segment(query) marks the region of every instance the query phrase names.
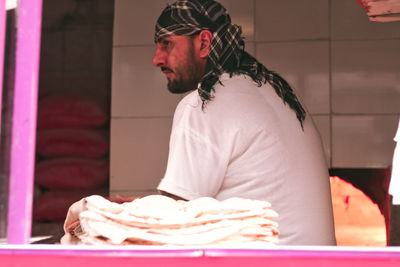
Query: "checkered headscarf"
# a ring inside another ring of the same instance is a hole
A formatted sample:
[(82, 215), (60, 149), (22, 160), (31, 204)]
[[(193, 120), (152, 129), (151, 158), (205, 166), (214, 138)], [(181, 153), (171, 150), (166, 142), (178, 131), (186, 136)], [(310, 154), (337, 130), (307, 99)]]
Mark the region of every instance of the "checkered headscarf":
[(197, 34), (202, 30), (207, 29), (213, 33), (213, 36), (204, 74), (200, 82), (199, 94), (203, 102), (203, 107), (212, 97), (211, 93), (215, 84), (219, 82), (219, 76), (225, 72), (232, 74), (244, 74), (248, 75), (260, 86), (264, 83), (268, 82), (274, 89), (277, 94), (296, 112), (296, 115), (302, 126), (306, 113), (289, 84), (280, 76), (276, 73), (269, 70), (252, 56), (244, 51), (244, 41), (241, 35), (241, 27), (233, 24), (227, 11), (222, 5), (213, 0), (179, 0), (174, 3), (167, 6), (163, 11), (157, 21), (155, 29), (155, 42), (169, 35), (184, 35), (189, 36)]

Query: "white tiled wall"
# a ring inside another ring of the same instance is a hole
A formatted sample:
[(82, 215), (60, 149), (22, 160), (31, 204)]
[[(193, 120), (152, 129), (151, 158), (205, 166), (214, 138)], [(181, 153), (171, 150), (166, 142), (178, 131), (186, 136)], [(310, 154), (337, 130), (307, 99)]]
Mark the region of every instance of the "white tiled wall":
[(330, 38), (333, 40), (358, 40), (381, 39), (388, 39), (399, 38), (400, 36), (399, 22), (373, 23), (368, 20), (365, 13), (360, 7), (357, 1), (349, 0), (330, 0), (331, 32)]
[(158, 182), (161, 178), (164, 172), (167, 161), (167, 158), (170, 130), (172, 123), (172, 118), (156, 118), (117, 118), (113, 119), (111, 124), (112, 130), (110, 161), (111, 166), (110, 187), (112, 191), (116, 191), (123, 195), (131, 195), (134, 190), (134, 195), (147, 195), (142, 192), (155, 191)]
[(300, 42), (290, 42), (256, 43), (256, 48), (257, 58), (266, 65), (266, 67), (283, 75), (296, 91), (298, 95), (303, 101), (309, 111), (314, 114), (328, 114), (330, 109), (329, 102), (329, 45), (328, 41), (304, 41)]
[(399, 112), (400, 106), (400, 39), (394, 40), (379, 40), (332, 41), (332, 59), (331, 63), (332, 71), (332, 94), (333, 112), (343, 114), (387, 114)]
[(332, 125), (332, 166), (349, 167), (357, 166), (376, 168), (388, 166), (391, 162), (394, 148), (392, 140), (395, 132), (397, 128), (398, 116), (383, 115), (365, 115), (341, 116), (333, 116)]
[[(262, 42), (271, 41), (289, 41), (310, 40), (327, 39), (329, 35), (329, 0), (304, 0), (300, 1), (292, 0), (255, 0), (255, 29), (256, 41)], [(242, 3), (247, 1), (241, 1)]]
[(152, 44), (149, 46), (127, 46), (114, 48), (113, 59), (112, 100), (112, 117), (126, 118), (127, 117), (160, 117), (173, 116), (174, 109), (180, 98), (179, 95), (170, 94), (166, 88), (166, 79), (164, 75), (152, 65), (152, 58), (155, 50)]
[[(243, 34), (246, 38), (246, 49), (266, 65), (269, 69), (277, 71), (291, 83), (311, 113), (323, 140), (326, 157), (331, 167), (385, 167), (390, 165), (394, 146), (392, 139), (396, 130), (400, 108), (400, 22), (382, 23), (370, 22), (364, 11), (355, 0), (221, 0), (231, 14), (233, 22), (243, 27)], [(174, 108), (181, 97), (167, 93), (165, 77), (152, 65), (154, 24), (168, 0), (139, 1), (133, 0), (115, 0), (114, 44), (113, 55), (111, 146), (111, 193), (144, 195), (153, 192), (165, 170), (167, 159), (169, 134)]]
[(138, 1), (140, 0), (115, 0), (114, 27), (114, 46), (121, 46), (154, 45), (154, 34), (155, 22), (168, 1), (164, 0)]

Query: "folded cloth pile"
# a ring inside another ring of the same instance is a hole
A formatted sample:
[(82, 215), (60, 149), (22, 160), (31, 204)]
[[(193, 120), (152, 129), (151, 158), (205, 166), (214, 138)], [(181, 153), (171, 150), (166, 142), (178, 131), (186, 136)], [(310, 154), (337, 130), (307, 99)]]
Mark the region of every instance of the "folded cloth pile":
[[(189, 201), (176, 200), (162, 195), (151, 195), (121, 204), (111, 202), (101, 196), (94, 195), (85, 198), (71, 206), (64, 227), (66, 234), (61, 240), (61, 244), (85, 244), (96, 245), (100, 244), (121, 245), (250, 245), (272, 245), (278, 242), (278, 224), (272, 220), (279, 215), (272, 210), (269, 202), (239, 198), (232, 198), (222, 201), (208, 197), (204, 197)], [(75, 224), (74, 229), (69, 229), (71, 224)], [(79, 218), (79, 224), (77, 224), (76, 218)]]

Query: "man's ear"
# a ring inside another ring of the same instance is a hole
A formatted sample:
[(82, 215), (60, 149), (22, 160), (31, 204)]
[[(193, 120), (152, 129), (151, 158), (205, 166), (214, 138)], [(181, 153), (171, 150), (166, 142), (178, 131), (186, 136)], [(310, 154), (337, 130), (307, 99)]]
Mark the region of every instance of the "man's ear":
[(211, 32), (208, 30), (202, 30), (199, 35), (200, 47), (200, 54), (199, 54), (201, 58), (207, 58), (208, 54), (210, 50), (212, 37), (213, 36)]

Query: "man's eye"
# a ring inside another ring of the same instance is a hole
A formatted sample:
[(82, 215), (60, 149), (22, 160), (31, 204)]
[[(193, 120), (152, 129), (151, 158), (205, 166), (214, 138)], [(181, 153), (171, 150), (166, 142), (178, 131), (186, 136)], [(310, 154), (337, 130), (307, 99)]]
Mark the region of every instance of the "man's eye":
[(167, 40), (163, 40), (162, 42), (162, 46), (167, 47), (171, 45), (171, 42)]

